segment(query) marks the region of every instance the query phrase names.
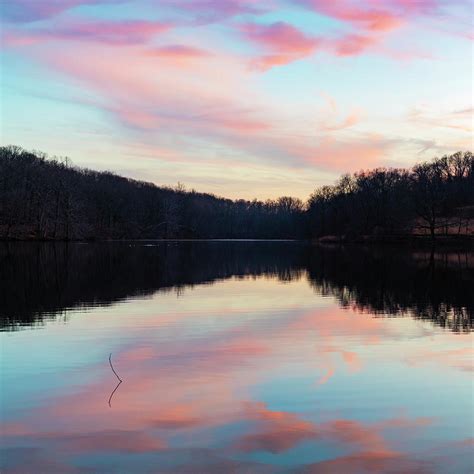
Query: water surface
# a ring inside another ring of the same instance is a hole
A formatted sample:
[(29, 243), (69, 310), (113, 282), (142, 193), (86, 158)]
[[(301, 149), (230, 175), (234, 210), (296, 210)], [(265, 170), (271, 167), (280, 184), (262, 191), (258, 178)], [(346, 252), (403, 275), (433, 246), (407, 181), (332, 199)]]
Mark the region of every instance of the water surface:
[(43, 473), (265, 472), (374, 472), (469, 473), (473, 471), (473, 354), (472, 325), (474, 310), (474, 255), (465, 252), (437, 253), (389, 249), (319, 248), (299, 242), (210, 242), (129, 242), (94, 244), (0, 244), (0, 322), (2, 451), (0, 461), (1, 473)]

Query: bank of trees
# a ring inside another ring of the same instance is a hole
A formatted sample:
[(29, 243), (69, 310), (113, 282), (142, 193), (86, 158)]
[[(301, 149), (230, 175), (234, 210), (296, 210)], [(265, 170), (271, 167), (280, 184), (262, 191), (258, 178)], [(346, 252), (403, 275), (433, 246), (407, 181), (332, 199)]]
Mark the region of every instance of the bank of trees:
[(74, 167), (67, 159), (49, 159), (42, 153), (26, 151), (18, 147), (9, 146), (0, 148), (0, 238), (7, 239), (65, 240), (82, 239), (227, 238), (306, 238), (304, 203), (299, 199), (288, 197), (264, 201), (231, 200), (193, 191), (186, 191), (181, 185), (174, 188), (156, 186), (152, 184), (121, 177), (109, 172), (98, 172), (87, 169)]
[(379, 239), (416, 234), (423, 234), (434, 239), (440, 235), (473, 235), (474, 217), (474, 158), (471, 152), (460, 152), (406, 169), (379, 168), (342, 176), (335, 185), (318, 187), (305, 204), (298, 198), (288, 197), (265, 201), (231, 200), (193, 191), (186, 191), (181, 185), (175, 188), (163, 187), (118, 176), (109, 172), (99, 172), (75, 167), (66, 159), (48, 159), (43, 153), (26, 151), (18, 147), (0, 147), (0, 239), (70, 240), (81, 239), (222, 238), (256, 238), (281, 239), (318, 238), (330, 235), (351, 240), (367, 236)]
[(344, 236), (350, 240), (359, 236), (372, 236), (377, 238), (410, 234), (424, 234), (434, 239), (441, 234), (446, 235), (466, 235), (473, 234), (474, 212), (474, 158), (471, 152), (459, 152), (454, 154), (416, 165), (411, 169), (394, 169), (380, 168), (342, 176), (334, 186), (322, 186), (312, 194), (308, 203), (308, 217), (311, 234), (316, 237), (331, 235)]

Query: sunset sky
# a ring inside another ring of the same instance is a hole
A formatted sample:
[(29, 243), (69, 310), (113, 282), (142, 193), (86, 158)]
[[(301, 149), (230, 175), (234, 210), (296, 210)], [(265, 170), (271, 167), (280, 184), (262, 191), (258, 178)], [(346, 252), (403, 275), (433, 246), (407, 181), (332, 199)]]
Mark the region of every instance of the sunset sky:
[(308, 0), (1, 0), (1, 142), (70, 157), (75, 164), (166, 185), (176, 184), (229, 197), (262, 198), (291, 195), (305, 199), (316, 186), (333, 182), (341, 173), (379, 166), (404, 166), (457, 150), (473, 150), (473, 2), (469, 0), (390, 0), (386, 1)]

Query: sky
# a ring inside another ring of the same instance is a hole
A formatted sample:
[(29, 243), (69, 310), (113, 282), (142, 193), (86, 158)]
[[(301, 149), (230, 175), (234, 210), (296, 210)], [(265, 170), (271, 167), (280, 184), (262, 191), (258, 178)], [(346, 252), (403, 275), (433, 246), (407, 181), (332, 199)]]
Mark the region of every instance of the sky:
[(75, 165), (112, 172), (161, 185), (183, 184), (188, 188), (232, 198), (263, 199), (289, 195), (306, 199), (316, 187), (334, 182), (340, 174), (378, 167), (403, 167), (456, 151), (473, 149), (473, 2), (469, 0), (132, 0), (0, 0), (1, 30), (1, 88), (0, 135), (2, 145), (12, 144), (58, 156), (68, 156)]

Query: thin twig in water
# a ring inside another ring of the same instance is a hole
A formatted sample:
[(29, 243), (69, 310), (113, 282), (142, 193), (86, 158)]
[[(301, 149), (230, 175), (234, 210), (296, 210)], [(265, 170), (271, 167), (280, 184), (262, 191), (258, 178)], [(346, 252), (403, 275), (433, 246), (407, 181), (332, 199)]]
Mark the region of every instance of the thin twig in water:
[(111, 359), (112, 353), (110, 353), (109, 358), (109, 363), (112, 370), (114, 374), (117, 378), (119, 381), (117, 385), (111, 393), (108, 402), (110, 408), (111, 406), (111, 401), (113, 397), (113, 396), (122, 382), (123, 382), (113, 367)]
[(109, 358), (109, 363), (112, 370), (115, 375), (120, 382), (122, 382), (122, 380), (119, 376), (114, 369), (113, 365), (112, 364), (111, 359), (112, 353), (110, 353)]

